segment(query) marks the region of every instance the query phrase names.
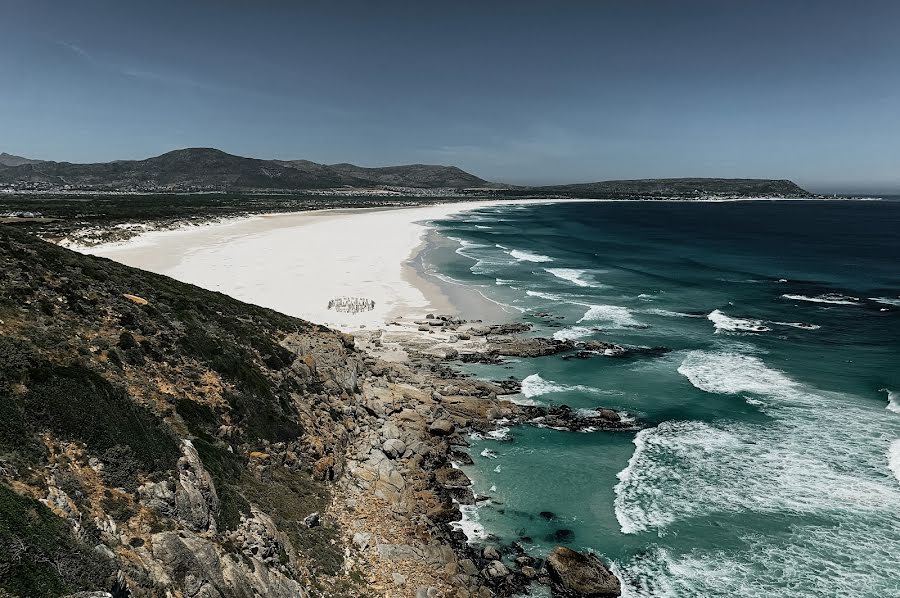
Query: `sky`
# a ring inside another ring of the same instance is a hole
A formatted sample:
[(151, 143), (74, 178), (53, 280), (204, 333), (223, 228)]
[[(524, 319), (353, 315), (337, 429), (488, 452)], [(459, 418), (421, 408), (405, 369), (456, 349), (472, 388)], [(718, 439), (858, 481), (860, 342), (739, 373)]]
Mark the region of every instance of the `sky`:
[(78, 162), (145, 158), (181, 147), (214, 147), (242, 156), (380, 165), (407, 163), (453, 164), (489, 180), (518, 184), (548, 184), (616, 179), (690, 176), (788, 178), (814, 191), (900, 193), (900, 1), (763, 0), (418, 1), (155, 1), (151, 2), (0, 0), (0, 151), (34, 158)]

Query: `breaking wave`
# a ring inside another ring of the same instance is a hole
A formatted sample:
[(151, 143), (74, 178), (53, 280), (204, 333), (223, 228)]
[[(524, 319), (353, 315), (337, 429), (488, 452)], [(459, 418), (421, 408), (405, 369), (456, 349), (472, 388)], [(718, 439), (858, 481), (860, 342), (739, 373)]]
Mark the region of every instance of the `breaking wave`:
[(580, 287), (587, 287), (598, 286), (584, 279), (583, 277), (587, 272), (586, 270), (565, 268), (545, 268), (545, 271), (559, 279), (566, 281)]
[(770, 331), (772, 329), (766, 326), (761, 320), (734, 318), (726, 315), (717, 309), (710, 313), (707, 317), (714, 325), (716, 333), (723, 332), (757, 333)]
[(630, 311), (625, 307), (609, 305), (591, 305), (589, 308), (578, 322), (598, 322), (610, 326), (619, 328), (632, 327), (639, 327), (643, 325), (639, 321), (635, 320)]
[(887, 454), (889, 468), (899, 483), (900, 481), (900, 440), (894, 440), (889, 447)]
[(521, 250), (509, 250), (509, 255), (518, 261), (537, 262), (535, 263), (548, 262), (552, 262), (554, 259), (548, 256)]
[(860, 305), (859, 298), (852, 297), (834, 293), (829, 293), (816, 296), (811, 296), (796, 294), (785, 294), (781, 295), (782, 298), (799, 301), (827, 304), (840, 305)]
[(539, 374), (531, 374), (522, 381), (521, 388), (521, 393), (528, 399), (538, 396), (554, 393), (575, 391), (592, 392), (601, 392), (597, 389), (582, 385), (565, 385), (552, 381), (543, 379)]
[(872, 297), (868, 299), (881, 304), (900, 307), (900, 298), (878, 297)]
[(816, 330), (822, 327), (818, 325), (800, 322), (771, 322), (774, 324), (781, 326), (791, 327), (801, 329), (812, 330)]
[(562, 341), (569, 340), (576, 340), (590, 336), (596, 332), (594, 329), (582, 326), (575, 326), (555, 331), (553, 335), (553, 339)]
[[(858, 595), (852, 590), (866, 587), (877, 597), (879, 588), (890, 588), (889, 568), (900, 548), (900, 537), (895, 532), (900, 510), (900, 488), (895, 477), (900, 471), (900, 440), (891, 442), (885, 463), (885, 439), (896, 438), (896, 422), (848, 396), (818, 391), (798, 382), (755, 357), (734, 353), (691, 351), (677, 370), (699, 390), (716, 395), (737, 396), (759, 404), (769, 417), (763, 423), (668, 421), (636, 434), (634, 451), (615, 488), (615, 514), (624, 534), (651, 532), (664, 536), (681, 523), (697, 517), (753, 512), (805, 522), (792, 525), (788, 534), (776, 541), (753, 530), (734, 529), (747, 549), (725, 554), (695, 549), (679, 555), (663, 551), (619, 564), (637, 596), (690, 595), (794, 596), (801, 587), (803, 595)], [(792, 571), (769, 566), (773, 563), (792, 563)], [(661, 591), (659, 584), (671, 584), (670, 592)]]
[(537, 291), (527, 290), (526, 295), (539, 298), (555, 301), (560, 301), (564, 299), (559, 295), (551, 293)]

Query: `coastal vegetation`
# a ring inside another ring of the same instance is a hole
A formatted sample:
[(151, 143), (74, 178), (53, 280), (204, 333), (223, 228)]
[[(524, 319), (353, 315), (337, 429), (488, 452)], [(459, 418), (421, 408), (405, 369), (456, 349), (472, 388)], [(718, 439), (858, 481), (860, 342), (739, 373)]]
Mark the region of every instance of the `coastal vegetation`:
[[(339, 332), (160, 276), (46, 243), (16, 227), (0, 227), (0, 465), (0, 596), (63, 596), (87, 589), (118, 597), (163, 595), (356, 597), (374, 595), (487, 597), (520, 594), (532, 581), (551, 585), (564, 594), (577, 582), (619, 591), (599, 559), (548, 568), (518, 545), (471, 545), (456, 523), (463, 517), (459, 506), (476, 502), (468, 479), (457, 467), (470, 430), (489, 431), (501, 421), (575, 429), (634, 429), (608, 409), (582, 418), (566, 407), (521, 407), (497, 397), (519, 389), (512, 381), (493, 383), (464, 377), (411, 349), (409, 363), (387, 362)], [(529, 328), (483, 326), (445, 317), (424, 319), (437, 334), (488, 339), (483, 359), (573, 351), (574, 345), (508, 337)], [(561, 527), (555, 537), (571, 542), (571, 532)]]

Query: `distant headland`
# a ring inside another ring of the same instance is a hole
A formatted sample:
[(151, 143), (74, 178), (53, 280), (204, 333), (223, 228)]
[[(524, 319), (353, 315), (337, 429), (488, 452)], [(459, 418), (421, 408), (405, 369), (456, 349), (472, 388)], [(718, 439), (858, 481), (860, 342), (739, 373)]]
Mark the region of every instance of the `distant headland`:
[(488, 181), (454, 166), (416, 164), (369, 168), (346, 163), (326, 165), (304, 160), (271, 160), (242, 157), (211, 148), (185, 148), (142, 160), (120, 160), (102, 163), (81, 164), (30, 159), (5, 153), (0, 154), (0, 191), (32, 193), (176, 193), (225, 192), (306, 193), (330, 195), (391, 195), (507, 197), (586, 197), (679, 199), (713, 197), (811, 197), (815, 196), (789, 180), (764, 179), (680, 178), (621, 180), (546, 186), (518, 186)]

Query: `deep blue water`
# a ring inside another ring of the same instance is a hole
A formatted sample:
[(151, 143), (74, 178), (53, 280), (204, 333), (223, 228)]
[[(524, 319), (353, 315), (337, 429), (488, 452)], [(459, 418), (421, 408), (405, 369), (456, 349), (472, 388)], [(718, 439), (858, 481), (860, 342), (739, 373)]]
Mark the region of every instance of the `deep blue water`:
[[(513, 375), (525, 380), (521, 401), (568, 404), (578, 408), (611, 407), (639, 419), (643, 431), (575, 433), (535, 428), (511, 428), (503, 438), (473, 439), (474, 466), (468, 469), (477, 493), (492, 497), (471, 515), (476, 532), (522, 542), (539, 551), (553, 546), (558, 530), (572, 530), (571, 546), (595, 550), (612, 563), (632, 596), (900, 596), (900, 386), (900, 202), (819, 202), (641, 203), (613, 202), (507, 206), (476, 210), (436, 224), (441, 235), (455, 242), (427, 254), (430, 269), (473, 286), (535, 325), (535, 334), (563, 338), (596, 338), (632, 345), (669, 347), (671, 352), (656, 358), (565, 360), (558, 356), (471, 368), (474, 374), (492, 378)], [(564, 317), (560, 321), (535, 316), (541, 311)], [(539, 517), (541, 510), (554, 512), (552, 522)]]

